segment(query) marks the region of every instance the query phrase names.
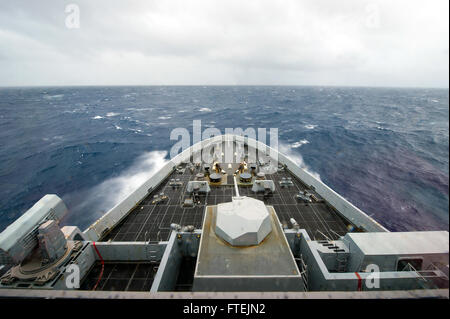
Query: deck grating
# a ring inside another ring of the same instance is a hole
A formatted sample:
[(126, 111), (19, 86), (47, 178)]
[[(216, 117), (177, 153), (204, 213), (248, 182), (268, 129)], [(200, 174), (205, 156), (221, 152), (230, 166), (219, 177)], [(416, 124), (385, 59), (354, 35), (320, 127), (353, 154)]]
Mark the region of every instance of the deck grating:
[[(158, 263), (138, 262), (140, 263), (106, 262), (102, 277), (96, 290), (113, 291), (150, 291), (151, 286), (157, 269)], [(82, 290), (92, 290), (98, 280), (100, 274), (101, 268), (100, 262), (97, 262), (83, 281), (80, 288)]]

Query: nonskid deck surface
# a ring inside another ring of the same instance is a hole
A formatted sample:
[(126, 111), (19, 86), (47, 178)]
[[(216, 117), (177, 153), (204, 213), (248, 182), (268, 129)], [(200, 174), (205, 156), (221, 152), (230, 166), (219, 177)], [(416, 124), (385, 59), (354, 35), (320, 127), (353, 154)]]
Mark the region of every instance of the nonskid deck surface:
[[(174, 172), (168, 177), (135, 208), (131, 213), (108, 234), (103, 240), (122, 241), (163, 241), (169, 239), (171, 223), (176, 223), (182, 225), (193, 225), (198, 229), (202, 228), (204, 210), (207, 205), (215, 205), (220, 203), (229, 202), (234, 194), (234, 186), (230, 185), (211, 187), (211, 191), (206, 195), (200, 196), (201, 204), (191, 208), (181, 207), (186, 195), (187, 182), (195, 179), (195, 175), (202, 170), (198, 168), (192, 174), (188, 168), (182, 174)], [(348, 232), (347, 223), (334, 209), (324, 202), (308, 203), (298, 203), (294, 196), (301, 190), (308, 188), (287, 171), (283, 171), (270, 175), (266, 175), (266, 179), (270, 179), (274, 181), (276, 189), (271, 197), (265, 198), (252, 192), (250, 187), (239, 186), (239, 194), (263, 200), (265, 204), (273, 206), (281, 224), (291, 227), (289, 220), (293, 218), (306, 230), (312, 238), (321, 239), (326, 239), (322, 234), (335, 239), (340, 235), (344, 235)], [(145, 281), (132, 275), (136, 263), (126, 267), (122, 264), (113, 264), (116, 273), (100, 282), (97, 290), (118, 291), (148, 291), (153, 281), (153, 277), (149, 276)], [(174, 291), (191, 291), (193, 282), (196, 258), (183, 258), (178, 276)], [(99, 273), (99, 264), (92, 269), (80, 289), (92, 290)], [(280, 187), (279, 181), (284, 177), (291, 177), (295, 186), (287, 188)], [(162, 192), (168, 197), (167, 201), (152, 205), (153, 196)], [(174, 188), (168, 184), (171, 178), (179, 178), (183, 183), (183, 187)], [(308, 190), (319, 198), (321, 197), (309, 189)]]
[[(119, 262), (115, 263), (111, 262), (104, 264), (104, 270), (102, 277), (95, 290), (116, 291), (149, 291), (158, 268), (159, 263), (150, 263), (138, 262), (140, 263)], [(83, 281), (80, 287), (81, 290), (92, 290), (95, 286), (98, 280), (101, 270), (101, 263), (97, 262)]]
[[(187, 196), (186, 187), (189, 181), (195, 180), (196, 173), (203, 172), (202, 167), (196, 167), (193, 173), (188, 169), (181, 173), (175, 171), (169, 176), (155, 189), (121, 222), (108, 234), (101, 240), (106, 241), (149, 241), (153, 242), (168, 240), (171, 231), (170, 226), (173, 222), (183, 226), (192, 225), (201, 230), (205, 205), (216, 205), (220, 203), (230, 202), (234, 193), (234, 187), (231, 185), (211, 186), (211, 192), (205, 195), (200, 195), (201, 204), (191, 208), (182, 207), (182, 203)], [(301, 228), (306, 229), (311, 238), (322, 239), (330, 238), (335, 240), (339, 236), (345, 235), (348, 231), (348, 223), (331, 207), (325, 202), (302, 203), (295, 199), (295, 195), (304, 190), (314, 194), (320, 199), (322, 198), (306, 186), (292, 174), (285, 170), (270, 174), (266, 174), (266, 179), (273, 180), (276, 188), (272, 196), (266, 198), (261, 194), (256, 194), (247, 186), (239, 186), (239, 192), (241, 196), (248, 196), (262, 200), (267, 205), (273, 206), (281, 223), (287, 227), (291, 227), (290, 218), (294, 218), (299, 224)], [(283, 177), (292, 179), (294, 185), (289, 187), (281, 187), (279, 182)], [(154, 196), (163, 193), (168, 197), (167, 201), (152, 204)], [(181, 187), (175, 188), (169, 185), (170, 179), (178, 179), (183, 183)], [(233, 179), (228, 176), (228, 183)]]

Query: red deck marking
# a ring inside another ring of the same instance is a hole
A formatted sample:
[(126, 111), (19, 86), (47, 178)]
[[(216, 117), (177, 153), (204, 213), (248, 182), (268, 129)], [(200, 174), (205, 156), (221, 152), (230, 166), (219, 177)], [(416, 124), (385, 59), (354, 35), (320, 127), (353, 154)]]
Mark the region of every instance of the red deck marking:
[(96, 246), (95, 242), (93, 242), (93, 246), (96, 252), (100, 259), (102, 268), (98, 279), (95, 285), (92, 290), (96, 290), (97, 287), (103, 275), (104, 269), (104, 261)]
[(358, 272), (355, 272), (356, 275), (358, 279), (358, 291), (362, 291), (362, 279)]

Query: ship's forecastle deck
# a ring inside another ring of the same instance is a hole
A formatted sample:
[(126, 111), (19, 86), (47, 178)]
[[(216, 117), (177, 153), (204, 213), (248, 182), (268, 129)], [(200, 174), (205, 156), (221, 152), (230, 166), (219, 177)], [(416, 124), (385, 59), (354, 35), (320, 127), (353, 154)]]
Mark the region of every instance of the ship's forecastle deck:
[[(101, 239), (105, 241), (163, 241), (168, 239), (171, 230), (170, 225), (174, 223), (184, 226), (191, 225), (201, 230), (205, 206), (229, 202), (234, 195), (233, 174), (240, 164), (220, 163), (221, 167), (225, 172), (221, 184), (210, 183), (210, 193), (199, 193), (197, 198), (198, 202), (192, 207), (183, 207), (184, 200), (192, 196), (187, 191), (188, 182), (196, 180), (199, 173), (205, 173), (204, 164), (198, 166), (182, 163), (152, 191), (119, 223), (107, 234)], [(304, 183), (286, 168), (281, 168), (270, 174), (265, 174), (265, 179), (274, 181), (275, 190), (268, 196), (253, 192), (251, 185), (239, 184), (238, 188), (240, 196), (247, 196), (262, 200), (267, 205), (273, 206), (283, 227), (291, 228), (290, 218), (294, 218), (302, 228), (306, 229), (310, 236), (317, 239), (336, 238), (346, 234), (350, 223), (344, 218), (316, 192)], [(315, 201), (307, 203), (297, 199), (296, 195), (304, 191), (314, 195)], [(284, 186), (279, 183), (290, 179), (293, 183), (289, 186)], [(155, 196), (161, 197), (161, 194), (168, 197), (164, 200), (155, 202)], [(171, 186), (174, 179), (180, 181), (180, 186)], [(257, 159), (257, 171), (259, 168), (259, 159)], [(206, 176), (204, 180), (209, 181)]]

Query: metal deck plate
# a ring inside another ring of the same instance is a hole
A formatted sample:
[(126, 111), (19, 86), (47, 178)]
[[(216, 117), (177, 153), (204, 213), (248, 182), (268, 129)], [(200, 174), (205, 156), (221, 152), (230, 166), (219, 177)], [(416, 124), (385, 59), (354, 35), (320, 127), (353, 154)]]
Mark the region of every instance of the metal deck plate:
[(301, 282), (301, 276), (275, 212), (272, 207), (268, 207), (272, 224), (272, 231), (259, 245), (244, 247), (231, 246), (216, 235), (214, 231), (216, 222), (217, 206), (208, 206), (203, 228), (202, 235), (194, 278), (194, 290), (213, 289), (219, 291), (224, 291), (235, 288), (236, 282), (252, 282), (248, 288), (255, 291), (264, 290), (272, 291), (285, 289), (289, 279), (290, 289), (297, 290), (303, 289)]
[(281, 276), (294, 275), (299, 275), (298, 269), (276, 215), (272, 207), (268, 207), (271, 219), (272, 227), (272, 231), (260, 244), (255, 246), (241, 247), (232, 246), (216, 235), (215, 233), (217, 206), (209, 206), (205, 218), (195, 275), (196, 276), (252, 276), (275, 275)]

